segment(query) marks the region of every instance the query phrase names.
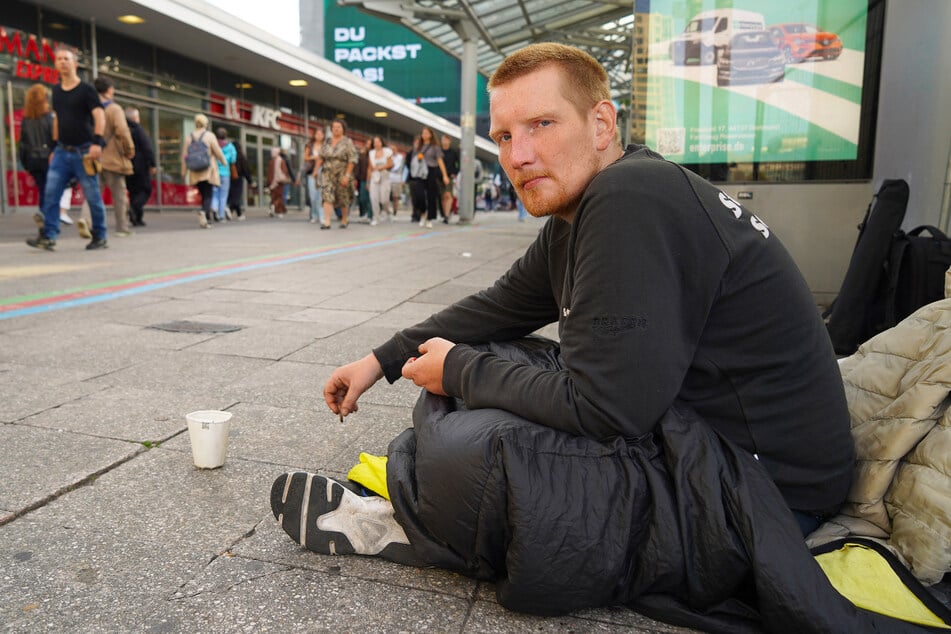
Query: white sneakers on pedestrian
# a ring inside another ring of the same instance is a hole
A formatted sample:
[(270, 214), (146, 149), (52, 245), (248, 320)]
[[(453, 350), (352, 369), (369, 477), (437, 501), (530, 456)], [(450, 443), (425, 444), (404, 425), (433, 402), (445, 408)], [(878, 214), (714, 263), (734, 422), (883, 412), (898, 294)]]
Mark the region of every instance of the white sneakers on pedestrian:
[(60, 221), (62, 224), (69, 225), (74, 225), (73, 221), (70, 216), (66, 213), (61, 212), (60, 217)]
[(202, 210), (198, 212), (199, 220), (199, 227), (204, 229), (208, 227), (208, 222), (205, 214)]

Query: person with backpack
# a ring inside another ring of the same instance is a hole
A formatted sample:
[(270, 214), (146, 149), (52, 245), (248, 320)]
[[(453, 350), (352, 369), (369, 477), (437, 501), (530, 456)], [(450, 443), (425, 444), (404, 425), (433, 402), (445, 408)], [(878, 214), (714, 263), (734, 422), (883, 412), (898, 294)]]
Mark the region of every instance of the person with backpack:
[(37, 216), (38, 222), (42, 222), (42, 213), (49, 160), (54, 145), (53, 138), (53, 115), (48, 104), (46, 87), (41, 84), (35, 84), (26, 92), (21, 129), (19, 152), (19, 158), (25, 169), (33, 178), (38, 189), (38, 206), (40, 211)]
[(201, 198), (201, 209), (199, 213), (199, 227), (207, 228), (211, 219), (211, 208), (213, 188), (220, 185), (219, 164), (226, 164), (226, 160), (215, 135), (208, 130), (208, 118), (200, 113), (194, 117), (195, 129), (183, 139), (182, 176), (188, 186), (196, 186)]

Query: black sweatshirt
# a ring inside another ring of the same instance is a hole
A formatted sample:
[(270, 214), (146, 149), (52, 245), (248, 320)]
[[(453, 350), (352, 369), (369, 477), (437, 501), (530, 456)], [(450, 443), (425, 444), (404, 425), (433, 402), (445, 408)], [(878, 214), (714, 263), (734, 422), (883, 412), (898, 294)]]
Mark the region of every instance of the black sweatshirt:
[(552, 217), (526, 252), (491, 288), (462, 300), (392, 338), (374, 351), (390, 383), (400, 377), (401, 366), (430, 337), (441, 336), (461, 345), (518, 338), (558, 319), (563, 371), (554, 371), (513, 363), (465, 345), (454, 346), (445, 360), (443, 387), (448, 394), (463, 399), (469, 408), (500, 408), (549, 427), (597, 439), (635, 438), (650, 431), (675, 399), (687, 403), (724, 436), (760, 458), (792, 508), (815, 511), (833, 510), (847, 494), (854, 459), (844, 388), (830, 342), (808, 287), (791, 257), (765, 224), (711, 184), (641, 146), (630, 146), (623, 157), (600, 172), (589, 185), (571, 224)]

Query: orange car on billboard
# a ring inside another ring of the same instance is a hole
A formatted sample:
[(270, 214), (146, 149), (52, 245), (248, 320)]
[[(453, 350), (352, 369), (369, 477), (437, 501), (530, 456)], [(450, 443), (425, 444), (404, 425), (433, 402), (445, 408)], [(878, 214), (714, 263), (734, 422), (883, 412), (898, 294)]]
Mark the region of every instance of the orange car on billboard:
[(843, 46), (841, 40), (835, 33), (822, 30), (813, 25), (804, 23), (784, 23), (770, 26), (769, 30), (777, 46), (783, 53), (787, 63), (798, 63), (813, 57), (817, 57), (827, 60), (835, 60), (840, 56)]

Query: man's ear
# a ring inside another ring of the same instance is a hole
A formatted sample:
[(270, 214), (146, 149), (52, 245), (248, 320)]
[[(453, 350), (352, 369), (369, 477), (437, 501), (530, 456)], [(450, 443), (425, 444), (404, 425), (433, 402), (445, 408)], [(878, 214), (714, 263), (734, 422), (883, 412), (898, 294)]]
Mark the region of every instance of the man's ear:
[(596, 148), (600, 151), (607, 149), (616, 139), (617, 114), (614, 106), (610, 101), (602, 100), (595, 105), (593, 111), (596, 128)]

